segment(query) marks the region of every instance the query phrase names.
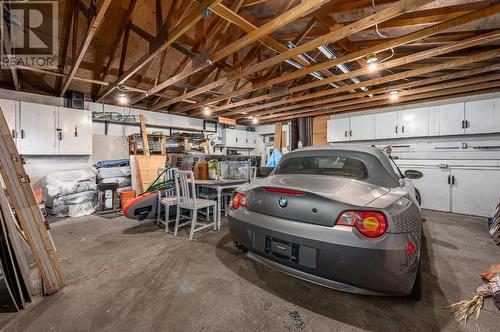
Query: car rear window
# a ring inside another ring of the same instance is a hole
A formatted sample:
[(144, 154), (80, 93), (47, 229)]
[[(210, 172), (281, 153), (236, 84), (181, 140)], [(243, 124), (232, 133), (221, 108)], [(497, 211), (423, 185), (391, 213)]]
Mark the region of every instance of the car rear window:
[(281, 163), (280, 163), (273, 174), (307, 174), (322, 175), (337, 176), (358, 179), (366, 179), (368, 176), (366, 165), (362, 161), (358, 159), (346, 157), (332, 156), (311, 156), (309, 157), (298, 157), (286, 159)]

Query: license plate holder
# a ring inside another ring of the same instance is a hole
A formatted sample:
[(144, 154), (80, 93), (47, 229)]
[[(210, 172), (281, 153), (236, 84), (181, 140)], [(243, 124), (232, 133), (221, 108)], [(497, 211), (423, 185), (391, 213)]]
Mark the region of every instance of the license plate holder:
[(280, 258), (292, 261), (298, 263), (299, 251), (299, 245), (297, 244), (270, 237), (266, 237), (266, 253), (273, 255)]

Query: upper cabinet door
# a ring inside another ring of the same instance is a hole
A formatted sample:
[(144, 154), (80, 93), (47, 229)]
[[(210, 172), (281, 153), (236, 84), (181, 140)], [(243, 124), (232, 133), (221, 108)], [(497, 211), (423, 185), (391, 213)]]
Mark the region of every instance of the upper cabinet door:
[(18, 135), (18, 130), (17, 132), (16, 124), (19, 120), (18, 119), (19, 115), (18, 114), (18, 103), (17, 101), (9, 100), (0, 100), (0, 106), (3, 114), (11, 131), (12, 136), (15, 142)]
[(495, 132), (500, 130), (500, 109), (495, 107), (495, 99), (487, 99), (489, 100), (484, 100), (468, 102), (465, 103), (465, 116), (466, 124), (465, 133), (470, 134)]
[(328, 142), (340, 142), (349, 140), (350, 124), (350, 118), (342, 118), (340, 119), (334, 119), (328, 121)]
[(429, 134), (432, 136), (445, 135), (457, 135), (464, 134), (464, 103), (454, 103), (456, 104), (451, 104), (436, 106), (430, 108)]
[(30, 103), (25, 102), (21, 102), (20, 109), (20, 119), (18, 145), (19, 152), (22, 154), (43, 155), (50, 155), (57, 154), (58, 150), (56, 140), (56, 125), (57, 107), (53, 106)]
[(370, 140), (375, 139), (375, 115), (363, 115), (361, 116), (354, 116), (350, 118), (350, 130), (349, 132), (350, 140)]
[(399, 137), (420, 137), (429, 135), (429, 107), (419, 108), (400, 111), (398, 113)]
[(375, 115), (375, 135), (377, 139), (382, 139), (393, 138), (398, 137), (398, 133), (400, 132), (400, 128), (398, 128), (398, 112), (384, 112)]
[(89, 111), (69, 109), (60, 107), (59, 112), (57, 134), (57, 140), (59, 140), (59, 150), (60, 154), (73, 155), (88, 155), (92, 154), (92, 115)]

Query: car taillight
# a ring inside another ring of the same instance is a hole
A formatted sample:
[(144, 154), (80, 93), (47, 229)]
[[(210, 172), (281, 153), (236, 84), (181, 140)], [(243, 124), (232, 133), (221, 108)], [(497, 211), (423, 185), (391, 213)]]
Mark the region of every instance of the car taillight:
[(387, 229), (388, 224), (385, 216), (383, 213), (375, 211), (344, 211), (340, 216), (337, 221), (336, 225), (341, 225), (355, 227), (362, 234), (366, 236), (371, 238), (375, 238), (379, 237), (384, 234)]
[(235, 193), (235, 195), (233, 197), (232, 203), (232, 207), (233, 209), (237, 209), (241, 206), (247, 207), (246, 196), (240, 193)]

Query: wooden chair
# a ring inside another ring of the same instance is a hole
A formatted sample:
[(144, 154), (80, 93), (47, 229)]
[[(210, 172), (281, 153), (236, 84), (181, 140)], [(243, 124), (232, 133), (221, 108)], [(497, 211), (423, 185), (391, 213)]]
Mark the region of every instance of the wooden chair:
[[(158, 193), (157, 219), (157, 224), (163, 224), (165, 227), (165, 232), (168, 232), (168, 225), (176, 220), (169, 220), (170, 208), (171, 206), (175, 206), (177, 203), (176, 190), (174, 188), (163, 191), (159, 190)], [(172, 180), (174, 179), (176, 168), (171, 168), (166, 170), (164, 169), (158, 169), (158, 176), (164, 171), (163, 177), (163, 181)], [(162, 206), (166, 207), (163, 221), (161, 218)]]
[[(217, 213), (216, 208), (216, 202), (212, 200), (202, 199), (196, 197), (196, 191), (194, 175), (192, 171), (182, 171), (178, 170), (175, 172), (175, 176), (177, 199), (177, 212), (174, 233), (176, 237), (179, 227), (191, 224), (191, 227), (189, 235), (189, 240), (192, 240), (195, 233), (211, 227), (215, 230), (217, 230), (217, 226), (216, 217)], [(211, 206), (213, 210), (213, 222), (204, 225), (200, 227), (197, 227), (198, 222), (197, 218), (198, 210), (207, 209), (207, 221), (209, 221), (209, 210)], [(190, 210), (190, 221), (180, 224), (181, 214), (182, 209)]]

